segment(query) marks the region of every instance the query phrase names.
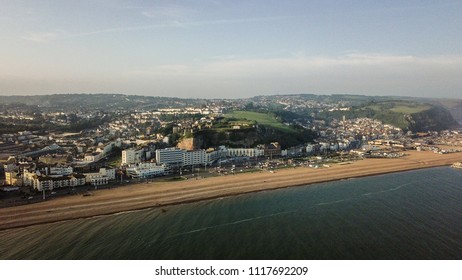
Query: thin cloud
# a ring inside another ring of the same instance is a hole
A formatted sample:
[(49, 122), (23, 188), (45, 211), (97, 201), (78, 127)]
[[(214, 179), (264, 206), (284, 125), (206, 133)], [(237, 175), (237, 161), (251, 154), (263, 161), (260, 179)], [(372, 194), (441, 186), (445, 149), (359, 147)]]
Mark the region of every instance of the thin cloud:
[(422, 65), (432, 66), (437, 64), (442, 65), (447, 65), (454, 64), (462, 67), (462, 56), (424, 57), (407, 56), (380, 54), (361, 54), (350, 54), (339, 57), (329, 57), (325, 56), (311, 57), (297, 55), (292, 57), (273, 58), (263, 59), (233, 59), (231, 56), (230, 59), (219, 59), (194, 67), (190, 67), (191, 72), (200, 73), (207, 75), (242, 76), (251, 74), (258, 75), (285, 73), (290, 73), (294, 75), (302, 75), (308, 73), (331, 71), (337, 69), (343, 69), (346, 67), (350, 69), (370, 69), (388, 67), (407, 68), (411, 66)]
[(148, 94), (190, 97), (193, 92), (196, 97), (241, 97), (262, 94), (291, 93), (312, 93), (327, 94), (348, 92), (352, 93), (374, 95), (440, 96), (460, 98), (462, 90), (462, 55), (420, 56), (357, 53), (336, 57), (287, 57), (264, 59), (220, 58), (206, 62), (191, 64), (168, 64), (142, 68), (125, 67), (121, 69), (114, 69), (114, 72), (102, 79), (100, 75), (79, 76), (70, 78), (58, 72), (53, 77), (39, 76), (42, 72), (36, 71), (31, 75), (16, 79), (0, 76), (0, 91), (7, 92), (37, 93), (44, 92), (131, 92), (139, 94)]
[(24, 36), (23, 39), (38, 42), (45, 42), (62, 38), (67, 38), (89, 36), (107, 33), (113, 33), (135, 31), (139, 31), (164, 28), (183, 28), (212, 25), (221, 25), (239, 23), (244, 23), (261, 22), (279, 20), (285, 19), (288, 17), (259, 17), (255, 18), (227, 19), (218, 20), (200, 21), (184, 21), (186, 22), (175, 20), (156, 24), (135, 26), (123, 27), (118, 27), (71, 34), (60, 34), (51, 32), (43, 33), (30, 33)]
[(258, 17), (256, 18), (227, 19), (218, 20), (200, 21), (171, 21), (157, 24), (137, 26), (126, 27), (114, 28), (99, 30), (92, 31), (73, 35), (74, 36), (82, 36), (98, 34), (105, 33), (109, 33), (131, 31), (136, 31), (153, 29), (162, 28), (180, 28), (211, 25), (223, 24), (244, 23), (259, 22), (279, 20), (285, 19), (288, 17)]
[(269, 21), (273, 21), (282, 20), (290, 18), (291, 17), (282, 16), (279, 16), (275, 17), (260, 17), (248, 18), (232, 19), (228, 19), (201, 21), (190, 22), (185, 25), (196, 26), (209, 25), (224, 24), (245, 23), (264, 22)]
[(68, 35), (68, 37), (77, 37), (94, 35), (106, 33), (116, 33), (120, 32), (137, 31), (164, 28), (180, 28), (185, 26), (181, 23), (177, 21), (170, 21), (172, 22), (168, 22), (157, 24), (138, 26), (124, 27), (120, 27), (105, 29), (98, 30)]
[(462, 55), (446, 56), (431, 56), (425, 57), (398, 55), (376, 54), (350, 54), (342, 57), (294, 57), (259, 59), (244, 59), (233, 56), (229, 56), (213, 57), (211, 61), (203, 63), (197, 63), (193, 65), (180, 64), (168, 65), (159, 65), (148, 69), (136, 70), (126, 74), (133, 76), (139, 75), (143, 77), (156, 76), (166, 76), (175, 75), (195, 77), (262, 77), (283, 76), (330, 75), (334, 76), (341, 75), (347, 76), (351, 74), (360, 73), (365, 76), (395, 73), (402, 72), (419, 75), (425, 72), (432, 72), (433, 69), (462, 72)]
[(162, 19), (184, 20), (198, 13), (197, 12), (197, 11), (193, 9), (182, 6), (176, 5), (169, 5), (171, 6), (166, 6), (153, 8), (145, 10), (141, 12), (142, 15), (149, 18)]
[(53, 32), (48, 32), (42, 33), (32, 32), (22, 37), (24, 40), (42, 43), (44, 42), (48, 42), (56, 39), (57, 37), (58, 39), (58, 34)]

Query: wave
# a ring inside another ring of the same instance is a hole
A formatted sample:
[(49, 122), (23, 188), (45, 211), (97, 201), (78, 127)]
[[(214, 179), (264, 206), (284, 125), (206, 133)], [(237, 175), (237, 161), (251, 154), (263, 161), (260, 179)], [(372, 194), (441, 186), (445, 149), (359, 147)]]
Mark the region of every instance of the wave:
[(385, 190), (374, 192), (366, 193), (361, 195), (357, 197), (355, 197), (343, 199), (333, 201), (323, 202), (318, 203), (314, 206), (312, 208), (316, 207), (317, 206), (322, 206), (336, 204), (348, 201), (357, 200), (355, 199), (360, 199), (361, 197), (368, 196), (390, 192), (396, 191), (406, 186), (414, 184), (412, 182), (410, 183), (408, 183), (400, 185), (396, 187)]
[(188, 231), (179, 233), (172, 236), (170, 237), (175, 237), (202, 232), (211, 229), (219, 228), (234, 225), (240, 224), (262, 219), (270, 218), (275, 216), (293, 213), (298, 212), (293, 210), (291, 211), (285, 211), (271, 214), (267, 215), (254, 217), (235, 221), (211, 226), (200, 228)]
[(406, 186), (414, 184), (412, 182), (410, 183), (408, 183), (400, 185), (396, 187), (381, 191), (375, 192), (366, 193), (361, 196), (367, 196), (372, 195), (385, 193), (390, 192), (396, 191)]
[(348, 199), (345, 199), (328, 202), (325, 202), (317, 203), (316, 206), (321, 206), (334, 204), (343, 202), (348, 201), (355, 199), (356, 198), (352, 198)]

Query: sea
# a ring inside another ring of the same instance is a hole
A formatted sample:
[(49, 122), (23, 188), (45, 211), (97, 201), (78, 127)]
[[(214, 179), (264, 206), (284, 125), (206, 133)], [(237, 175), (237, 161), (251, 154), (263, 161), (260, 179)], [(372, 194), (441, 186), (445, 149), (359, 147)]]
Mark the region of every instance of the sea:
[(113, 260), (144, 259), (148, 260), (161, 259), (216, 259), (220, 260), (237, 259), (281, 259), (285, 260), (302, 259), (366, 260), (371, 259), (462, 259), (462, 171), (448, 167), (440, 167), (325, 183), (260, 192), (204, 201), (115, 214), (0, 231), (0, 259), (106, 259)]

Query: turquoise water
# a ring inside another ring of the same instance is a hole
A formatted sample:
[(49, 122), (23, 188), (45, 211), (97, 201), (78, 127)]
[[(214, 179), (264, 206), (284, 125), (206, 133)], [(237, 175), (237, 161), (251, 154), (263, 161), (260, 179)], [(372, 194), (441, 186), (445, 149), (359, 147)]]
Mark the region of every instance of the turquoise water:
[(443, 167), (355, 179), (263, 192), (194, 203), (93, 218), (8, 230), (0, 232), (0, 258), (5, 259), (462, 259), (462, 171)]

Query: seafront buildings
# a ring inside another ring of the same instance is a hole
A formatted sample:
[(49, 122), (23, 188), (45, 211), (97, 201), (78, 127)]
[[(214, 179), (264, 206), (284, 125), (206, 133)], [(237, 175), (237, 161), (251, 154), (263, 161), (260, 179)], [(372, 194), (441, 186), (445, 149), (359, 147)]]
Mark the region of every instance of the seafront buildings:
[(127, 175), (133, 178), (141, 179), (152, 178), (165, 175), (168, 174), (169, 169), (167, 166), (163, 165), (157, 165), (156, 163), (152, 163), (146, 162), (148, 163), (141, 163), (127, 167), (126, 170)]
[[(232, 109), (243, 110), (246, 105), (236, 101), (211, 103), (204, 106), (187, 106), (125, 112), (118, 111), (109, 119), (108, 114), (96, 111), (75, 113), (55, 112), (42, 113), (40, 118), (57, 126), (71, 125), (76, 120), (89, 120), (108, 119), (94, 128), (81, 130), (77, 132), (67, 133), (52, 131), (20, 131), (0, 134), (0, 185), (28, 187), (38, 190), (64, 188), (84, 185), (95, 186), (108, 184), (112, 181), (121, 182), (130, 178), (143, 179), (172, 174), (181, 174), (181, 170), (191, 169), (200, 166), (207, 167), (223, 163), (253, 160), (266, 161), (279, 158), (292, 158), (319, 155), (323, 157), (333, 154), (379, 157), (399, 155), (404, 149), (431, 150), (437, 153), (461, 152), (462, 134), (459, 130), (431, 131), (419, 134), (405, 131), (398, 128), (370, 118), (334, 119), (328, 122), (314, 118), (298, 119), (284, 125), (296, 125), (316, 132), (317, 138), (312, 142), (284, 148), (276, 141), (251, 145), (233, 146), (223, 145), (198, 148), (193, 145), (180, 145), (197, 132), (223, 128), (223, 112)], [(348, 104), (340, 103), (326, 103), (311, 101), (298, 102), (289, 96), (279, 98), (278, 103), (288, 110), (315, 108), (320, 111), (345, 112), (349, 110)], [(0, 118), (19, 121), (33, 121), (34, 115), (11, 110), (11, 117), (0, 111)], [(230, 130), (241, 130), (246, 124), (231, 124)], [(266, 97), (260, 97), (256, 105), (265, 106)]]

